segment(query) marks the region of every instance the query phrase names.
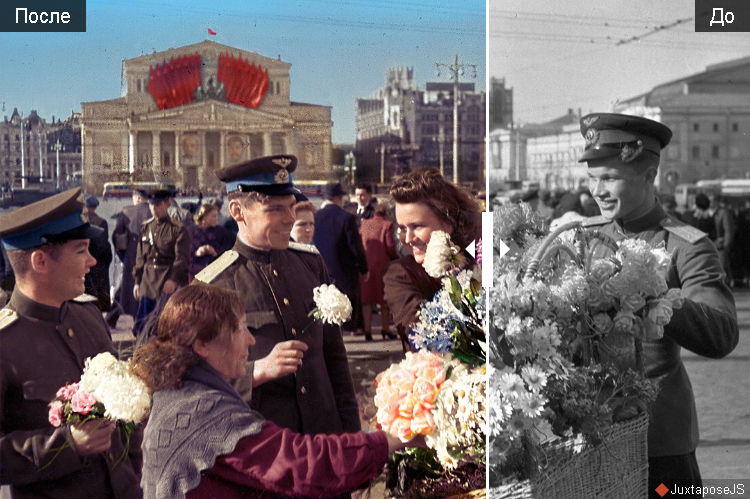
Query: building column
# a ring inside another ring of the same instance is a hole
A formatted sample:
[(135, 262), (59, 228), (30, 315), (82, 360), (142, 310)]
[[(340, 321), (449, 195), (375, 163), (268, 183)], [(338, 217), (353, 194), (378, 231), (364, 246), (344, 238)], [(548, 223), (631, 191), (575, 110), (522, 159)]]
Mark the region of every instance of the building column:
[(220, 131), (220, 142), (219, 155), (218, 168), (225, 168), (225, 159), (226, 139), (227, 135), (226, 131)]
[(175, 175), (180, 178), (175, 178), (174, 181), (180, 183), (180, 187), (184, 186), (184, 180), (180, 166), (181, 150), (180, 150), (182, 139), (182, 131), (175, 131), (175, 146), (174, 155)]
[(270, 132), (263, 132), (263, 152), (262, 156), (267, 156), (272, 154), (272, 137)]
[(152, 169), (155, 171), (161, 171), (161, 158), (160, 135), (160, 130), (152, 131)]
[(131, 176), (132, 176), (135, 170), (135, 160), (136, 138), (135, 133), (131, 130), (129, 133), (128, 156), (128, 170)]

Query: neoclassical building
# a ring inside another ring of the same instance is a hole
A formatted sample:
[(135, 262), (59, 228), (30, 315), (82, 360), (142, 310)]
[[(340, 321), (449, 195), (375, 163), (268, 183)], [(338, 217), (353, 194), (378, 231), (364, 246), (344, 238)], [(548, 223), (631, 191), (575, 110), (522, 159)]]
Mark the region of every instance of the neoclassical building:
[(169, 180), (185, 191), (222, 188), (212, 172), (216, 169), (258, 156), (281, 153), (297, 154), (299, 163), (295, 177), (299, 179), (322, 179), (331, 176), (331, 107), (290, 101), (290, 63), (210, 41), (195, 44), (125, 60), (122, 65), (123, 95), (117, 99), (82, 103), (83, 182), (87, 192), (100, 192), (104, 182), (122, 180), (145, 181)]

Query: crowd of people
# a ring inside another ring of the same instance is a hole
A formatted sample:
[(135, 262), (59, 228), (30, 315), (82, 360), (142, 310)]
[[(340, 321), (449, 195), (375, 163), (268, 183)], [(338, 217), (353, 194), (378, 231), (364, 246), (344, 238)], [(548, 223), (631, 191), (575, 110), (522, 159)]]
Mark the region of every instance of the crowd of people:
[[(110, 299), (99, 298), (109, 283), (89, 282), (99, 258), (92, 256), (98, 241), (111, 252), (105, 229), (93, 214), (98, 202), (74, 189), (19, 209), (0, 219), (0, 238), (16, 279), (8, 303), (0, 314), (3, 341), (0, 345), (0, 485), (14, 497), (287, 497), (345, 497), (379, 473), (390, 453), (407, 445), (382, 432), (363, 433), (341, 327), (310, 319), (315, 287), (333, 283), (348, 295), (356, 312), (345, 328), (372, 341), (372, 313), (378, 308), (383, 316), (383, 339), (396, 339), (391, 326), (401, 333), (404, 350), (409, 348), (407, 334), (420, 304), (431, 298), (440, 285), (420, 267), (432, 231), (445, 230), (462, 250), (481, 233), (480, 208), (473, 198), (432, 170), (416, 170), (394, 180), (391, 190), (395, 210), (374, 198), (370, 185), (356, 186), (356, 202), (345, 206), (346, 193), (338, 183), (330, 186), (319, 210), (293, 185), (296, 157), (280, 155), (258, 158), (216, 171), (217, 177), (226, 185), (228, 209), (236, 234), (220, 223), (216, 202), (199, 205), (190, 224), (174, 202), (175, 190), (169, 185), (133, 190), (133, 203), (119, 213), (111, 237), (113, 252), (125, 268), (121, 284)], [(133, 372), (147, 383), (153, 395), (152, 411), (145, 428), (132, 435), (124, 458), (125, 437), (118, 425), (90, 422), (53, 427), (47, 419), (48, 405), (60, 387), (80, 379), (86, 359), (102, 352), (114, 352), (110, 330), (122, 315), (134, 316), (138, 347), (132, 357)], [(408, 445), (425, 446), (418, 438)]]

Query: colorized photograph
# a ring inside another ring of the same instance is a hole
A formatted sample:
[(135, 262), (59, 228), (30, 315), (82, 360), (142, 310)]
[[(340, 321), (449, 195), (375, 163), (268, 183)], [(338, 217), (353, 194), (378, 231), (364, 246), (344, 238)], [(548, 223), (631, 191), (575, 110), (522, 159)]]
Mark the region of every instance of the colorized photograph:
[[(486, 2), (301, 0), (289, 2), (63, 0), (22, 5), (24, 32), (0, 31), (0, 239), (2, 243), (0, 309), (0, 497), (179, 498), (225, 497), (398, 498), (486, 497), (486, 384), (487, 318), (481, 264), (482, 213), (486, 206)], [(85, 32), (44, 32), (50, 23), (81, 22), (81, 9), (61, 14), (71, 4), (85, 5)]]

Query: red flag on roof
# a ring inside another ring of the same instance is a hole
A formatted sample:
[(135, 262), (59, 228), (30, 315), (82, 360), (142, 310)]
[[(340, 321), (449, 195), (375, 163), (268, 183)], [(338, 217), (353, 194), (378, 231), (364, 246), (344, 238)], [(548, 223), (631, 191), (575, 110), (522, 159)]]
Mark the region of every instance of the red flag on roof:
[(208, 34), (211, 35), (216, 35), (217, 33), (210, 28), (208, 28)]

